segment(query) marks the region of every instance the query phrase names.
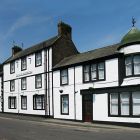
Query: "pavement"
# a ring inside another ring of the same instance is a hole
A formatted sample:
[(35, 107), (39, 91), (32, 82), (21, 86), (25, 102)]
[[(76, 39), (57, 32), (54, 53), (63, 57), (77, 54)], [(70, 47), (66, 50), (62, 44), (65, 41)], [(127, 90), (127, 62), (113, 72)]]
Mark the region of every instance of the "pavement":
[(75, 121), (63, 120), (58, 119), (46, 118), (42, 116), (34, 116), (22, 115), (6, 113), (0, 113), (0, 118), (11, 119), (25, 120), (30, 121), (41, 122), (46, 123), (52, 125), (56, 125), (70, 127), (76, 127), (91, 128), (112, 129), (121, 129), (126, 130), (137, 129), (139, 128), (134, 128), (123, 126), (112, 125), (104, 124), (93, 123), (85, 122), (79, 122)]

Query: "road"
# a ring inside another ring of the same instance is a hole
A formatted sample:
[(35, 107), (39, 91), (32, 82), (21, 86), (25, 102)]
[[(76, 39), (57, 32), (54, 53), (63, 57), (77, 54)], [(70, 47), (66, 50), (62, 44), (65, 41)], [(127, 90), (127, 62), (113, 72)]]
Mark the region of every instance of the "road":
[(24, 120), (12, 119), (0, 118), (0, 140), (108, 140), (106, 139), (111, 140), (139, 140), (140, 138), (140, 130), (138, 129), (130, 128), (132, 129), (116, 129), (106, 128), (108, 129), (100, 128), (93, 128), (66, 126), (59, 125), (49, 124), (43, 122), (39, 122)]

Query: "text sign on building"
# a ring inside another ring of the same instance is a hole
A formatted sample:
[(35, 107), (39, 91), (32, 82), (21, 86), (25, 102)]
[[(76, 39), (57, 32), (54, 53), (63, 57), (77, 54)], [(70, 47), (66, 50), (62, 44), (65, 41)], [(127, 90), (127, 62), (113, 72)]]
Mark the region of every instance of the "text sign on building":
[(20, 73), (22, 74), (17, 74), (16, 77), (21, 77), (27, 75), (32, 74), (32, 71), (27, 71), (29, 72)]

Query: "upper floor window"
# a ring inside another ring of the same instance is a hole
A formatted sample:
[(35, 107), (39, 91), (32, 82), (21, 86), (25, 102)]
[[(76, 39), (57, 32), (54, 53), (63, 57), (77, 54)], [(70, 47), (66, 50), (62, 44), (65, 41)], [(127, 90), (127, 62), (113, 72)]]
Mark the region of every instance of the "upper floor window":
[(21, 70), (26, 70), (27, 68), (27, 64), (26, 57), (25, 57), (21, 59)]
[(10, 71), (11, 75), (13, 73), (15, 73), (15, 61), (14, 61), (10, 63)]
[(38, 75), (36, 75), (35, 78), (35, 88), (41, 88), (42, 86), (42, 75), (40, 74)]
[(15, 91), (15, 80), (11, 80), (10, 83), (10, 91)]
[(42, 64), (42, 52), (39, 52), (35, 53), (35, 66), (41, 66)]
[(128, 76), (139, 75), (140, 73), (140, 55), (131, 55), (133, 56), (129, 56), (125, 58), (125, 70), (126, 76)]
[(68, 84), (68, 69), (64, 69), (66, 70), (61, 70), (60, 75), (60, 83), (61, 85), (65, 85)]
[(83, 76), (84, 82), (94, 81), (98, 81), (106, 79), (105, 78), (105, 63), (103, 62), (100, 63), (88, 65), (85, 65), (83, 68)]
[(27, 86), (26, 78), (25, 77), (21, 79), (21, 88), (22, 90), (26, 90)]

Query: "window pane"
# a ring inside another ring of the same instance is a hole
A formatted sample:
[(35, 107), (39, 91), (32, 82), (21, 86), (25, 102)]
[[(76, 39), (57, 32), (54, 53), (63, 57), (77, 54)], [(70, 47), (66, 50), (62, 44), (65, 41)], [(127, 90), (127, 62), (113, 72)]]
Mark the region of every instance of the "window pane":
[(87, 66), (84, 66), (84, 81), (89, 81), (90, 80), (89, 69), (90, 68), (88, 64)]
[(11, 109), (15, 109), (16, 107), (16, 97), (9, 97), (9, 108)]
[(134, 74), (140, 74), (140, 56), (138, 55), (136, 56), (134, 56), (134, 61), (133, 59), (134, 63)]
[(61, 73), (61, 84), (67, 84), (68, 82), (68, 70), (66, 69), (64, 70), (62, 70)]
[(140, 92), (133, 92), (132, 94), (133, 108), (133, 115), (140, 115)]
[(98, 71), (99, 79), (104, 79), (104, 63), (99, 63), (98, 66)]
[(21, 85), (22, 89), (26, 89), (26, 78), (22, 78), (21, 81)]
[(35, 77), (36, 83), (36, 88), (41, 88), (42, 86), (42, 79), (41, 75), (36, 75), (36, 79)]
[(22, 58), (21, 61), (21, 69), (24, 70), (26, 69), (26, 58)]
[(118, 115), (118, 94), (117, 93), (113, 93), (111, 94), (110, 95), (110, 114), (113, 115)]
[(67, 114), (68, 113), (69, 105), (68, 101), (69, 103), (68, 99), (68, 95), (64, 95), (66, 96), (62, 96), (62, 103), (61, 101), (62, 109), (62, 113)]
[(96, 80), (97, 79), (97, 75), (96, 64), (92, 64), (91, 67), (91, 80)]
[(15, 62), (12, 62), (10, 65), (10, 72), (13, 73), (15, 72)]
[(27, 109), (27, 97), (25, 96), (21, 96), (21, 109)]
[(13, 91), (15, 90), (15, 81), (13, 80), (11, 81), (10, 82), (10, 90)]
[(44, 95), (36, 95), (38, 96), (34, 96), (34, 109), (40, 109), (38, 110), (43, 109), (44, 109)]
[(125, 62), (126, 76), (132, 75), (132, 57), (126, 57)]
[(121, 93), (120, 99), (121, 101), (121, 115), (129, 115), (129, 100), (130, 94), (128, 93)]
[(42, 64), (42, 57), (41, 52), (37, 52), (39, 53), (36, 53), (36, 66), (38, 66)]

